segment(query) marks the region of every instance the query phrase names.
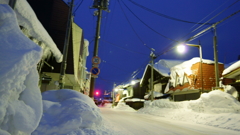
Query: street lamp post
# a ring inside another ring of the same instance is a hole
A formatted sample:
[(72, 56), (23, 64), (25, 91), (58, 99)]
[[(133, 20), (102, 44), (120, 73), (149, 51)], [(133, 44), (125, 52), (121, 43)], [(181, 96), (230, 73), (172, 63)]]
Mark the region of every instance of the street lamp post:
[(183, 44), (188, 46), (197, 47), (199, 49), (200, 61), (200, 67), (201, 81), (201, 93), (203, 93), (204, 86), (203, 83), (203, 77), (202, 64), (202, 50), (201, 45), (189, 44)]

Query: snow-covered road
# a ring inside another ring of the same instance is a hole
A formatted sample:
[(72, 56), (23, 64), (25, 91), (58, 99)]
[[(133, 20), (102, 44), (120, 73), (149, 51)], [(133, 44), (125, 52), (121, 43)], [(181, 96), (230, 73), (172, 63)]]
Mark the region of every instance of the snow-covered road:
[(173, 135), (207, 135), (224, 135), (228, 134), (235, 135), (239, 135), (239, 132), (237, 131), (230, 130), (218, 128), (192, 123), (188, 123), (180, 121), (174, 121), (170, 119), (161, 117), (158, 117), (150, 115), (145, 114), (141, 114), (134, 112), (132, 112), (117, 110), (109, 108), (100, 108), (103, 117), (106, 122), (107, 120), (107, 125), (108, 125), (115, 130), (117, 134), (134, 135), (158, 135), (162, 134)]

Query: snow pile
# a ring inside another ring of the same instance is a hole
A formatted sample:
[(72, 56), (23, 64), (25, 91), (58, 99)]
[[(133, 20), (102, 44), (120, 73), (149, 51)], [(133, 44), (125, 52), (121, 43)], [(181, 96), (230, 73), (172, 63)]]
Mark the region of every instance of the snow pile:
[(102, 124), (102, 119), (99, 108), (95, 104), (92, 99), (85, 95), (76, 91), (72, 90), (63, 89), (61, 90), (53, 90), (42, 93), (43, 101), (43, 116), (36, 131), (31, 134), (36, 135), (48, 135), (55, 134), (59, 135), (74, 134), (100, 134), (100, 133), (104, 134), (104, 131), (101, 131), (103, 123)]
[(145, 113), (158, 116), (170, 118), (174, 120), (178, 120), (187, 122), (191, 122), (212, 126), (223, 128), (240, 131), (239, 123), (240, 119), (240, 103), (233, 97), (227, 93), (223, 92), (219, 90), (214, 90), (209, 93), (205, 93), (201, 95), (201, 97), (197, 100), (177, 102), (172, 102), (167, 99), (156, 100), (152, 102), (149, 101), (145, 102), (144, 108), (140, 109), (137, 113)]
[[(154, 97), (154, 98), (163, 96), (163, 94), (159, 92), (154, 91), (154, 95), (153, 93)], [(151, 90), (149, 93), (144, 96), (144, 99), (150, 99), (151, 94)]]
[(137, 102), (141, 101), (142, 102), (146, 100), (142, 99), (136, 98), (133, 98), (129, 99), (124, 100), (126, 101), (133, 102)]
[(117, 106), (114, 107), (114, 109), (127, 111), (131, 111), (136, 112), (136, 110), (135, 110), (126, 104), (124, 101), (125, 98), (123, 98), (118, 102)]
[(230, 85), (222, 85), (224, 86), (220, 86), (224, 88), (224, 92), (225, 92), (231, 95), (235, 98), (238, 99), (239, 95), (237, 90), (235, 89), (236, 88)]
[(0, 116), (0, 135), (22, 135), (29, 134), (36, 129), (40, 120), (42, 113), (42, 108), (41, 95), (40, 91), (38, 87), (38, 73), (36, 69), (36, 66), (41, 57), (42, 53), (41, 48), (34, 43), (24, 35), (22, 33), (17, 23), (16, 17), (12, 9), (7, 5), (0, 5), (0, 46), (1, 50), (0, 55)]
[(99, 105), (100, 107), (107, 108), (112, 108), (112, 103), (106, 103)]
[(223, 71), (222, 75), (225, 75), (238, 68), (240, 68), (240, 60), (234, 63)]

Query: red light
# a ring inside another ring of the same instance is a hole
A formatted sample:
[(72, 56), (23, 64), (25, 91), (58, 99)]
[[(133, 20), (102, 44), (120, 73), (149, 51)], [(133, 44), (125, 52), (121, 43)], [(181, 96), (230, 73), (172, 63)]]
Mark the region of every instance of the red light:
[(100, 94), (99, 90), (98, 92), (97, 90), (95, 93), (96, 96), (99, 96)]

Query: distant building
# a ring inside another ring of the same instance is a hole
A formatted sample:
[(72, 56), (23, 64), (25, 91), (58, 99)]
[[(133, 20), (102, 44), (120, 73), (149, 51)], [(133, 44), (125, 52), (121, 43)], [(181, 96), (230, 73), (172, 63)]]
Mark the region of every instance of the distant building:
[[(89, 79), (89, 74), (86, 70), (86, 58), (88, 55), (88, 46), (89, 44), (87, 40), (84, 40), (83, 31), (76, 23), (72, 22), (72, 25), (70, 35), (68, 52), (67, 61), (67, 66), (66, 70), (64, 88), (68, 89), (72, 89), (87, 94), (89, 93)], [(68, 17), (69, 7), (64, 1), (60, 0), (28, 0), (29, 4), (30, 4), (39, 20), (48, 32), (51, 37), (56, 44), (60, 51), (63, 52)], [(44, 63), (41, 73), (41, 77), (40, 82), (42, 92), (49, 90), (58, 89), (58, 83), (60, 72), (61, 67), (61, 63), (56, 62), (51, 58)]]
[[(174, 60), (162, 59), (160, 60), (154, 64), (153, 71), (154, 76), (153, 77), (153, 87), (154, 91), (160, 93), (164, 93), (164, 91), (168, 83), (168, 81), (170, 77), (170, 69), (176, 65), (180, 64), (185, 61), (181, 60)], [(145, 94), (149, 94), (151, 90), (150, 91), (150, 87), (151, 69), (152, 68), (151, 64), (148, 64), (146, 67), (141, 80), (140, 82), (141, 90), (145, 92)]]

